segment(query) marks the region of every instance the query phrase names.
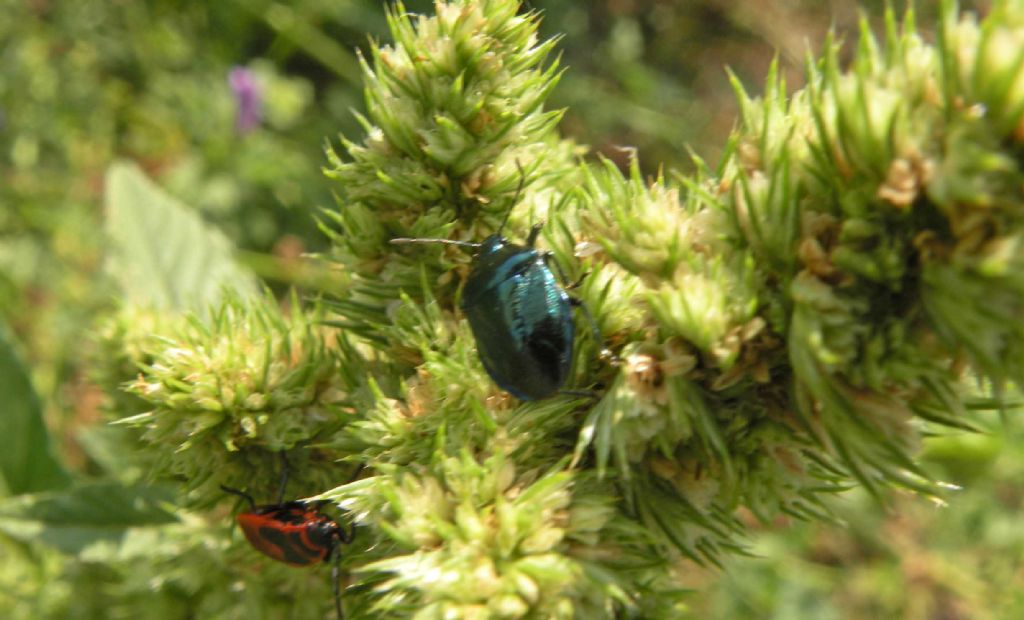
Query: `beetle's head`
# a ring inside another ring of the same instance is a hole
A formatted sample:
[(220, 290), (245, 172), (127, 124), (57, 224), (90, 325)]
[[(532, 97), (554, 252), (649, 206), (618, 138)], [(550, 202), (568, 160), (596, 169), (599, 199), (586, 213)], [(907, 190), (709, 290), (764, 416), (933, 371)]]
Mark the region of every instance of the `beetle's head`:
[(485, 239), (480, 245), (477, 255), (480, 256), (484, 256), (496, 252), (505, 246), (509, 242), (499, 233), (495, 233)]
[(306, 523), (306, 527), (310, 540), (323, 547), (332, 548), (337, 545), (341, 531), (341, 526), (331, 519), (324, 517), (314, 521), (312, 520)]

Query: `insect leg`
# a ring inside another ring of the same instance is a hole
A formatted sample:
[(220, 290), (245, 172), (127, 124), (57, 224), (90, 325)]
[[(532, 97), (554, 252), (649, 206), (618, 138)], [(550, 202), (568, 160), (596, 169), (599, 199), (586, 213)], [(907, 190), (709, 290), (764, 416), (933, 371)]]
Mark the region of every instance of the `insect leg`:
[[(534, 247), (536, 241), (544, 225), (544, 222), (538, 222), (533, 225), (529, 234), (526, 241), (526, 245), (529, 247)], [(544, 259), (547, 261), (547, 258)]]
[(568, 297), (570, 305), (577, 307), (581, 310), (590, 326), (594, 340), (597, 345), (601, 345), (601, 334), (596, 322), (587, 305), (584, 301), (576, 297), (570, 296)]
[(338, 540), (342, 543), (346, 544), (350, 544), (354, 539), (356, 526), (354, 522), (350, 524), (348, 531), (345, 531), (342, 527), (338, 526), (337, 534)]
[(583, 300), (570, 295), (569, 300), (570, 304), (580, 308), (590, 325), (595, 342), (600, 348), (598, 358), (608, 363), (612, 366), (619, 366), (622, 362), (621, 358), (612, 350), (606, 347), (602, 346), (601, 334), (596, 322), (587, 305)]
[(576, 281), (564, 287), (567, 290), (572, 290), (580, 287), (583, 281), (590, 273), (589, 271), (584, 271)]
[[(569, 285), (563, 284), (568, 281), (568, 277), (562, 269), (560, 265), (554, 258), (554, 253), (550, 251), (543, 251), (540, 255), (546, 266), (557, 274), (559, 280), (565, 290), (570, 290), (579, 286), (583, 279), (589, 272), (584, 273), (576, 282)], [(535, 224), (528, 238), (527, 243), (531, 246), (539, 232), (541, 224)]]
[[(346, 532), (339, 524), (336, 534), (338, 541), (345, 544), (351, 543), (354, 539), (356, 526), (354, 521)], [(366, 466), (361, 462), (354, 471), (348, 482), (350, 483), (356, 480)]]
[[(595, 343), (599, 344), (601, 340), (600, 332), (596, 322), (586, 303), (577, 297), (568, 294), (570, 304), (581, 309), (591, 328)], [(558, 277), (561, 282), (566, 282), (568, 278), (556, 260), (554, 260), (554, 255), (551, 251), (542, 253), (542, 258), (548, 267), (557, 273)], [(578, 288), (589, 272), (584, 272), (578, 280), (563, 287), (567, 290)], [(532, 230), (531, 232), (531, 238), (533, 237)]]
[(287, 484), (290, 473), (290, 465), (288, 461), (286, 453), (283, 451), (280, 452), (282, 464), (281, 477), (279, 485), (279, 490), (277, 503), (279, 504), (283, 503)]
[(346, 484), (350, 483), (356, 480), (366, 466), (365, 463), (359, 463), (348, 481)]
[[(592, 335), (596, 344), (602, 343), (601, 333), (588, 305), (581, 299), (568, 294), (570, 304), (581, 309), (591, 329)], [(621, 364), (621, 359), (609, 348), (601, 347), (598, 357), (614, 366)], [(557, 262), (553, 260), (553, 254), (548, 252), (543, 255), (546, 264), (558, 273), (559, 278), (563, 281), (567, 279)], [(579, 287), (590, 272), (583, 273), (576, 281), (564, 287), (568, 291)]]
[(340, 576), (340, 553), (335, 552), (332, 565), (332, 576), (334, 600), (337, 620), (343, 620), (344, 616), (341, 601)]
[(599, 392), (592, 390), (571, 390), (561, 389), (556, 392), (560, 395), (575, 397), (591, 398), (600, 400), (601, 396)]

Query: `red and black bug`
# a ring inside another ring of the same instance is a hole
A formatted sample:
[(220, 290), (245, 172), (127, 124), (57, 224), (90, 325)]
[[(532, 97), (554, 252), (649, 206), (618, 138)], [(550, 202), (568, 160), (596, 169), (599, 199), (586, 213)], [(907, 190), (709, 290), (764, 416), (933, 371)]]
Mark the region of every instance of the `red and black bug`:
[(336, 613), (339, 620), (343, 618), (339, 580), (340, 566), (340, 556), (339, 545), (351, 543), (354, 538), (355, 528), (354, 523), (347, 532), (336, 520), (320, 511), (329, 502), (282, 501), (288, 477), (287, 461), (285, 461), (278, 500), (275, 504), (257, 505), (248, 493), (221, 485), (222, 490), (245, 499), (250, 507), (236, 516), (237, 523), (248, 541), (254, 548), (272, 559), (297, 567), (313, 565), (325, 561), (332, 561), (332, 579)]

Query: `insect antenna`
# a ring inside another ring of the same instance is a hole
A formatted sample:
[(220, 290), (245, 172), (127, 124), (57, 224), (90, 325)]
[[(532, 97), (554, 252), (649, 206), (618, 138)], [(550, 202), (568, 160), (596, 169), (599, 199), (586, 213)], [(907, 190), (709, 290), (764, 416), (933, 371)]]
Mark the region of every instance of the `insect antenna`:
[(506, 211), (501, 223), (494, 234), (500, 236), (510, 216), (511, 212), (518, 202), (525, 184), (526, 178), (526, 173), (518, 159), (514, 161), (520, 174), (520, 178), (512, 202)]
[(437, 238), (400, 238), (392, 238), (389, 242), (394, 245), (411, 244), (423, 244), (436, 243), (440, 244), (474, 248), (479, 248), (481, 244), (477, 243), (453, 240)]
[[(349, 544), (355, 539), (355, 533), (356, 525), (353, 521), (346, 532), (343, 526), (335, 521), (336, 528), (333, 535), (333, 544), (330, 552), (332, 556), (332, 579), (334, 591), (336, 613), (338, 620), (343, 620), (343, 610), (341, 600), (340, 579), (339, 581), (340, 569), (340, 561), (341, 553), (338, 547), (342, 544)], [(365, 464), (359, 463), (353, 472), (348, 482), (350, 483), (356, 480), (365, 468)]]
[(226, 485), (220, 485), (221, 490), (225, 492), (242, 498), (248, 502), (250, 509), (254, 509), (256, 506), (254, 501), (251, 495), (240, 490), (225, 486)]

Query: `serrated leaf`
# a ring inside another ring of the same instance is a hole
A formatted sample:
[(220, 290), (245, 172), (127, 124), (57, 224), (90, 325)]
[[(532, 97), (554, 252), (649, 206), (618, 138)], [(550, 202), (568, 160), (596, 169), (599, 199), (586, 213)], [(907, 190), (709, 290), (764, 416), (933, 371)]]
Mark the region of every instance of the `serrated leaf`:
[(166, 193), (149, 179), (134, 163), (114, 162), (107, 171), (105, 188), (106, 232), (111, 245), (106, 268), (119, 284), (126, 300), (133, 305), (167, 311), (202, 311), (218, 302), (225, 288), (232, 289), (245, 296), (254, 295), (258, 289), (254, 276), (235, 261), (233, 244), (224, 234), (203, 221), (197, 212)]
[(3, 444), (0, 448), (0, 493), (5, 485), (8, 494), (15, 495), (61, 488), (70, 483), (70, 478), (51, 450), (49, 435), (43, 421), (40, 401), (32, 386), (28, 372), (15, 352), (6, 325), (0, 324), (0, 394), (2, 398), (0, 409), (0, 435), (3, 439)]
[(131, 528), (176, 523), (177, 517), (166, 507), (173, 497), (169, 491), (154, 487), (127, 487), (114, 483), (96, 483), (73, 487), (66, 490), (8, 498), (0, 503), (0, 531), (18, 540), (46, 544), (68, 553), (77, 553), (91, 544), (103, 541), (117, 541)]

